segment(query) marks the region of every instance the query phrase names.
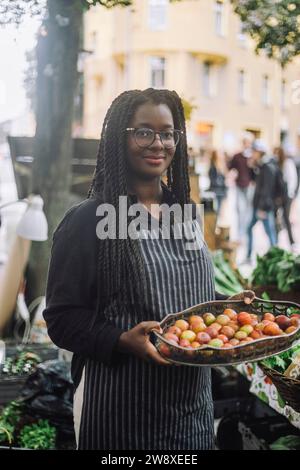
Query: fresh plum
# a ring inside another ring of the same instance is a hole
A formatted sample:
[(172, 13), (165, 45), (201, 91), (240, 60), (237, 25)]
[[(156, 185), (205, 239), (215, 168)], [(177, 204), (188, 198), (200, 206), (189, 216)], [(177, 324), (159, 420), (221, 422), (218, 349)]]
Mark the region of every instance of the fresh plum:
[(275, 317), (272, 313), (268, 312), (266, 312), (263, 317), (264, 320), (268, 320), (273, 322), (275, 321)]
[(182, 332), (189, 329), (189, 323), (183, 319), (180, 319), (175, 322), (175, 326), (179, 328)]
[(201, 333), (198, 333), (196, 338), (199, 343), (203, 344), (207, 344), (211, 339), (211, 338), (208, 334), (204, 332), (199, 332)]
[(215, 328), (218, 332), (222, 329), (222, 325), (218, 324), (220, 323), (215, 322), (210, 325), (211, 328)]
[(203, 321), (199, 322), (199, 321), (196, 322), (197, 321), (190, 323), (190, 329), (196, 333), (196, 334), (200, 332), (205, 330), (206, 328), (206, 326), (204, 322)]
[(174, 334), (168, 332), (164, 334), (164, 338), (171, 342), (175, 342), (173, 343), (177, 344), (179, 343), (179, 338)]
[(208, 312), (203, 314), (203, 318), (206, 325), (208, 326), (215, 322), (216, 318), (215, 317), (212, 313)]
[(251, 325), (252, 321), (252, 319), (249, 313), (245, 312), (240, 312), (237, 317), (238, 321), (238, 322), (240, 325), (244, 325), (248, 324)]
[(247, 337), (247, 333), (243, 331), (238, 331), (236, 332), (234, 337), (239, 340), (241, 341), (242, 340), (246, 338)]
[(219, 334), (217, 337), (217, 339), (221, 339), (220, 340), (224, 342), (222, 343), (227, 343), (229, 340), (229, 338), (223, 334)]
[(188, 330), (184, 330), (186, 331), (183, 331), (180, 337), (181, 340), (185, 339), (189, 341), (189, 342), (193, 342), (194, 341), (196, 337), (196, 333), (194, 331)]
[(185, 347), (185, 348), (190, 346), (190, 341), (189, 341), (186, 339), (181, 339), (179, 343), (179, 344), (181, 347)]
[(209, 346), (218, 347), (216, 348), (221, 348), (223, 345), (224, 344), (222, 340), (215, 338), (211, 340), (208, 344)]
[(237, 314), (235, 310), (228, 308), (224, 310), (223, 314), (228, 316), (230, 319), (231, 320), (236, 320), (237, 316)]
[(210, 326), (206, 328), (205, 333), (207, 333), (212, 339), (217, 337), (218, 335), (218, 331), (217, 329)]
[(227, 326), (222, 327), (221, 331), (220, 329), (220, 334), (224, 334), (226, 336), (230, 339), (234, 337), (235, 331), (233, 328), (227, 325)]
[(254, 330), (253, 326), (252, 326), (248, 324), (245, 325), (240, 328), (240, 331), (243, 331), (247, 333), (247, 335), (250, 335), (253, 331)]
[(280, 315), (276, 317), (275, 321), (278, 326), (284, 331), (289, 327), (292, 326), (291, 319), (284, 315)]
[(289, 334), (294, 332), (297, 331), (298, 328), (295, 326), (291, 326), (289, 327), (285, 330), (286, 335), (287, 334)]
[(167, 331), (167, 333), (175, 334), (177, 337), (181, 337), (180, 336), (182, 332), (181, 329), (174, 325), (170, 327), (169, 327)]

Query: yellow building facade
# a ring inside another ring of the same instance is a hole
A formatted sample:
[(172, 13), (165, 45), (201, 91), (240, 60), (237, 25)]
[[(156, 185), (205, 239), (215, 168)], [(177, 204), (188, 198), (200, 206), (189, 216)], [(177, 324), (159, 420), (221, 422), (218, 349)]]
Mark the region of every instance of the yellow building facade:
[(229, 0), (185, 0), (171, 4), (166, 0), (135, 0), (133, 6), (128, 8), (119, 7), (108, 10), (102, 7), (94, 7), (85, 15), (84, 36), (84, 48), (90, 52), (84, 62), (84, 108), (83, 127), (85, 137), (99, 137), (105, 113), (113, 99), (124, 90), (134, 88), (143, 89), (151, 87), (174, 89), (194, 107), (188, 127), (188, 143), (197, 151), (201, 148), (217, 147), (232, 152), (238, 148), (242, 133), (247, 130), (262, 138), (271, 146), (278, 145), (281, 138), (299, 147), (300, 125), (300, 63), (296, 61), (282, 70), (277, 62), (255, 54), (253, 42), (241, 32), (241, 21), (233, 12)]

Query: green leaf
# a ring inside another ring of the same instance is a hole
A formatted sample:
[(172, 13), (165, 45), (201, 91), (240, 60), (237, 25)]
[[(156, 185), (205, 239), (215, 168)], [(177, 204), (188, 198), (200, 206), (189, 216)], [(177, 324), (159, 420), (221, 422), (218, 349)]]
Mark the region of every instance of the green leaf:
[(261, 391), (258, 393), (258, 397), (263, 401), (268, 404), (269, 402), (269, 398), (265, 392), (264, 391)]
[(279, 438), (274, 442), (270, 445), (270, 449), (273, 450), (300, 450), (300, 437), (296, 435), (290, 435), (286, 436), (283, 436)]
[(279, 404), (280, 408), (284, 408), (286, 405), (286, 403), (282, 398), (279, 392), (278, 391), (277, 389), (278, 395), (278, 406)]

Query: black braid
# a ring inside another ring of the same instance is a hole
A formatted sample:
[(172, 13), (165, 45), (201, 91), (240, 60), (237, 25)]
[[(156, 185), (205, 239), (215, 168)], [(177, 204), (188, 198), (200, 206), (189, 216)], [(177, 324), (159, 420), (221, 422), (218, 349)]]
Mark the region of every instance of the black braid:
[[(166, 104), (172, 112), (175, 128), (185, 131), (185, 124), (184, 113), (181, 101), (177, 93), (166, 90), (149, 89), (143, 91), (137, 90), (125, 91), (114, 100), (108, 110), (104, 120), (97, 157), (97, 161), (92, 183), (88, 193), (88, 198), (95, 198), (103, 202), (111, 203), (116, 208), (117, 222), (117, 230), (119, 219), (119, 196), (128, 196), (127, 177), (126, 179), (127, 162), (126, 158), (127, 136), (124, 130), (129, 124), (138, 106), (147, 102), (151, 102), (155, 104)], [(138, 302), (142, 305), (145, 299), (146, 285), (145, 270), (138, 241), (130, 238), (123, 240), (118, 238), (114, 240), (106, 239), (100, 242), (103, 246), (99, 249), (98, 270), (98, 284), (107, 300), (117, 292), (125, 294), (126, 288), (124, 279), (131, 278), (136, 288)], [(167, 172), (167, 184), (181, 205), (189, 202), (190, 192), (188, 173), (188, 162), (186, 138), (184, 133), (177, 147), (172, 163)]]

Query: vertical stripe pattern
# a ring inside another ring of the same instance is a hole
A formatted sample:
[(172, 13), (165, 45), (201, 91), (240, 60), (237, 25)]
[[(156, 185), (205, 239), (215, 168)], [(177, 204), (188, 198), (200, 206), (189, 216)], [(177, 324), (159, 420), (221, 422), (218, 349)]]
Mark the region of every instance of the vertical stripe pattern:
[[(165, 367), (147, 363), (133, 356), (122, 355), (122, 359), (116, 364), (109, 366), (87, 359), (85, 366), (85, 389), (80, 430), (79, 449), (124, 450), (196, 450), (213, 448), (214, 435), (213, 428), (213, 405), (211, 393), (210, 368), (182, 366)], [(131, 328), (140, 322), (153, 320), (160, 321), (169, 313), (178, 312), (198, 303), (213, 300), (215, 293), (212, 263), (206, 246), (201, 239), (197, 250), (187, 250), (184, 239), (172, 239), (139, 240), (146, 268), (147, 288), (145, 313), (138, 311), (134, 302), (135, 297), (134, 286), (129, 287), (128, 297), (121, 302), (116, 300), (107, 308), (106, 315), (116, 326), (125, 329)]]

